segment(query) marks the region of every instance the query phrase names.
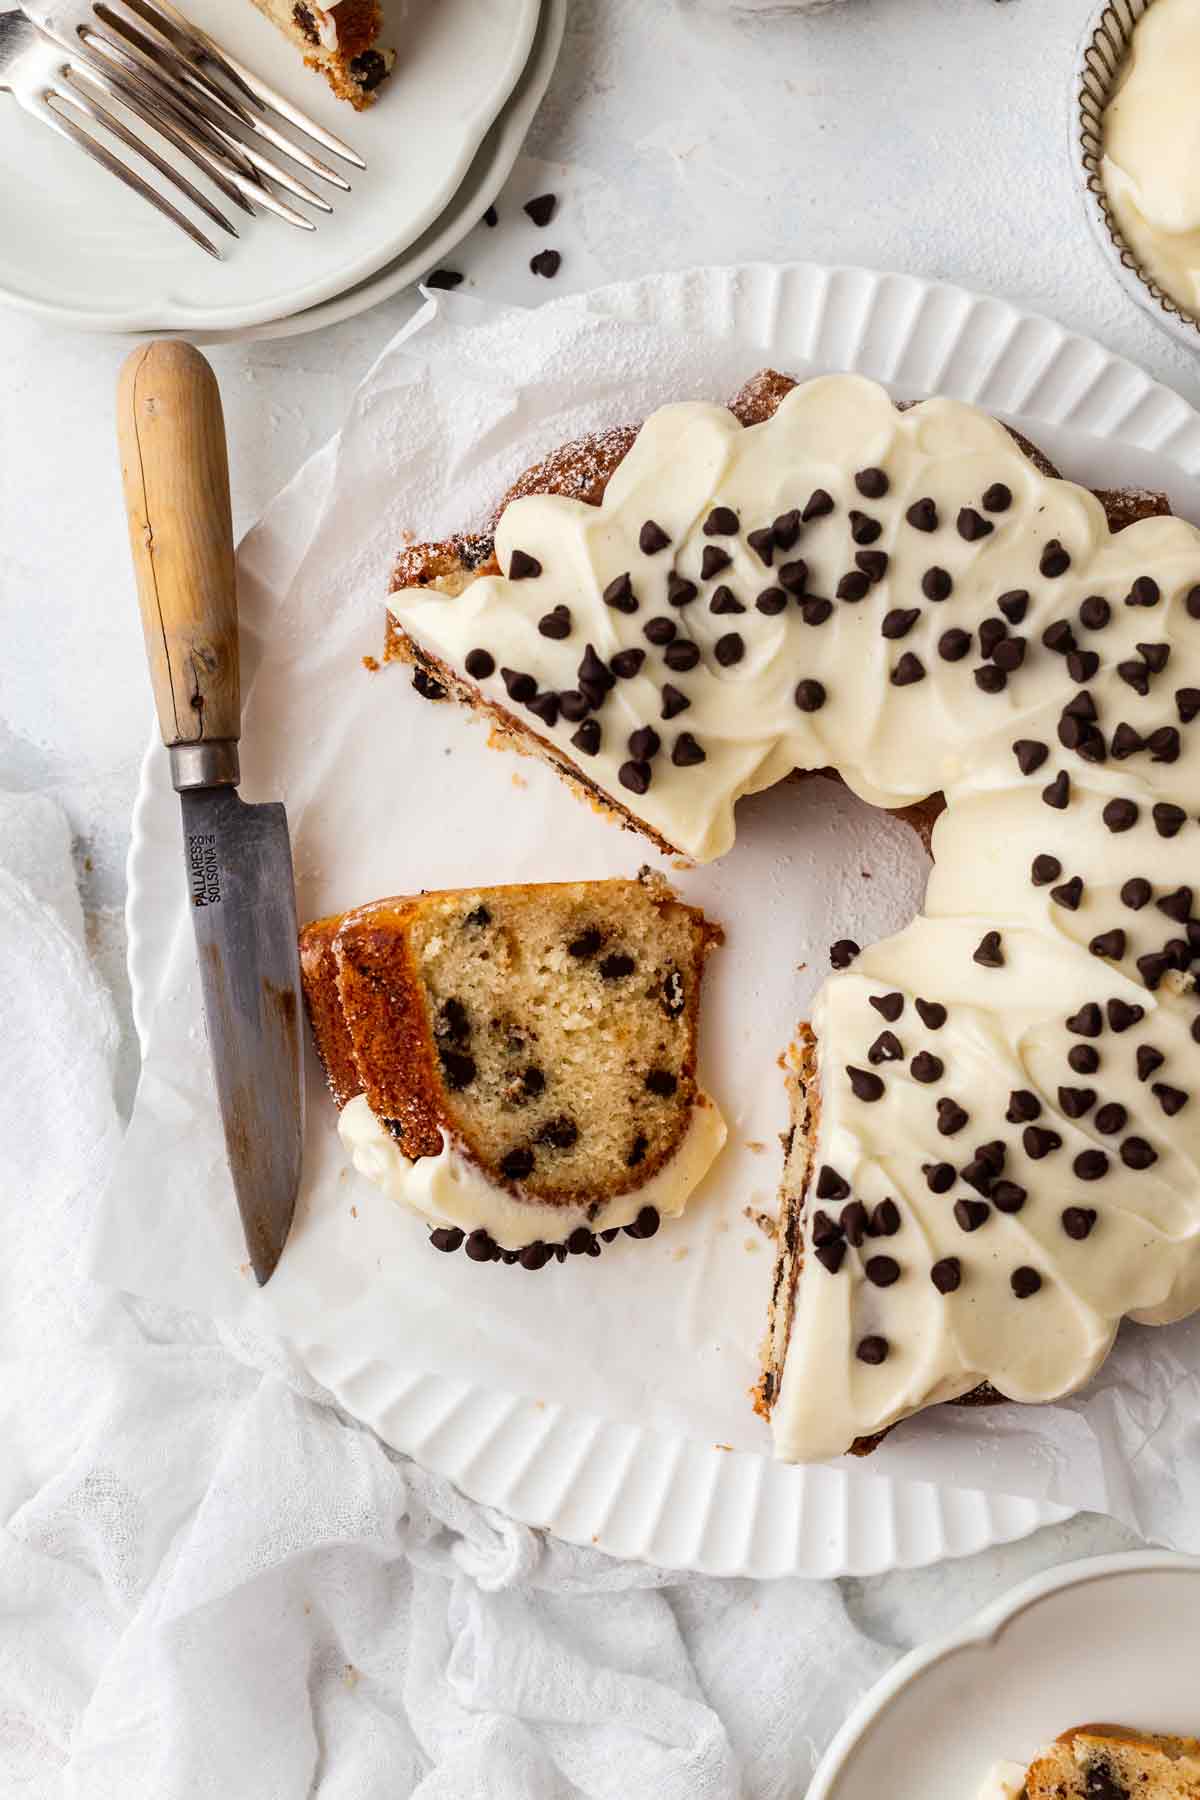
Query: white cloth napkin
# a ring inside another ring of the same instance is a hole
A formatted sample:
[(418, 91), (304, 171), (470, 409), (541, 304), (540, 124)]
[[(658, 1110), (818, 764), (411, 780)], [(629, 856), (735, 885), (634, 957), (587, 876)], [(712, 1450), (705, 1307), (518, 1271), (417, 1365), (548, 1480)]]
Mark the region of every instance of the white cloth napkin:
[(121, 1137), (110, 1084), (119, 1038), (111, 1001), (89, 964), (65, 818), (48, 799), (0, 795), (0, 1794), (90, 1800), (306, 1800), (568, 1800), (779, 1800), (802, 1793), (816, 1757), (850, 1705), (896, 1654), (852, 1625), (837, 1584), (689, 1579), (569, 1546), (475, 1506), (338, 1413), (317, 1390), (291, 1386), (266, 1347), (228, 1340), (195, 1316), (125, 1299), (75, 1274), (75, 1250)]

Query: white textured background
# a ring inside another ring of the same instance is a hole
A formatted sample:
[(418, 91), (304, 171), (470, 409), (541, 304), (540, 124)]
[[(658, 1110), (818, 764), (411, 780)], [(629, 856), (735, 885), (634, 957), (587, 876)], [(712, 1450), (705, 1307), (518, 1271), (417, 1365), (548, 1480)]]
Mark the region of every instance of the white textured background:
[[(570, 288), (696, 263), (798, 257), (921, 272), (1014, 298), (1095, 336), (1200, 402), (1193, 363), (1120, 295), (1095, 257), (1074, 194), (1067, 120), (1074, 51), (1092, 0), (848, 0), (812, 17), (731, 19), (717, 9), (662, 0), (573, 0), (562, 59), (492, 233), (480, 228), (448, 261), (482, 291), (526, 304)], [(46, 791), (64, 803), (77, 833), (82, 887), (101, 967), (121, 996), (123, 868), (130, 808), (151, 714), (125, 538), (112, 426), (114, 376), (128, 342), (62, 335), (12, 313), (0, 315), (0, 786)], [(413, 303), (404, 296), (358, 319), (308, 338), (212, 350), (225, 401), (239, 530), (336, 426), (350, 392)], [(965, 1565), (876, 1581), (854, 1597), (880, 1635), (905, 1644), (923, 1637), (934, 1591), (939, 1626), (1038, 1566), (1128, 1541), (1103, 1521), (1083, 1521)], [(528, 226), (519, 205), (547, 187), (561, 194), (559, 216), (544, 234)], [(563, 268), (552, 290), (527, 274), (528, 255), (548, 244), (563, 250)], [(131, 1040), (121, 1079), (127, 1097), (137, 1069)]]

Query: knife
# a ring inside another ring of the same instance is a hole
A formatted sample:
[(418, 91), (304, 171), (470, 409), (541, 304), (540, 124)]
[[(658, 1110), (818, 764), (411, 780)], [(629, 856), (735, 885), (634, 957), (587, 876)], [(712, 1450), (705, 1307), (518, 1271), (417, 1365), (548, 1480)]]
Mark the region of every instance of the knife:
[(219, 391), (211, 367), (193, 346), (160, 340), (135, 350), (122, 367), (118, 391), (118, 435), (133, 562), (158, 721), (181, 804), (187, 893), (196, 939), (209, 1043), (230, 1171), (254, 1275), (264, 1285), (279, 1261), (292, 1222), (301, 1168), (304, 1115), (302, 1007), (293, 873), (285, 808), (281, 803), (248, 804), (239, 797), (240, 699), (237, 599), (225, 433)]

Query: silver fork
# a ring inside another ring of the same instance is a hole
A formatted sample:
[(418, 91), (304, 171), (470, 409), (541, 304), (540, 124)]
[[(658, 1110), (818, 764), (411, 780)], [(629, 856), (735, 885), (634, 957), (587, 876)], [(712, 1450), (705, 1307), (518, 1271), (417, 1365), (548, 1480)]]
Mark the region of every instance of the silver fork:
[[(134, 134), (96, 95), (108, 91), (82, 59), (76, 60), (36, 28), (21, 12), (0, 12), (0, 91), (9, 91), (26, 112), (75, 145), (173, 223), (210, 256), (220, 258), (219, 249), (190, 219), (110, 150), (81, 120), (101, 127), (169, 181), (214, 224), (236, 238), (236, 228), (192, 182)], [(229, 198), (249, 212), (251, 207), (215, 156), (210, 159), (202, 147), (189, 146), (171, 122), (149, 115), (123, 96), (123, 103), (193, 160)]]

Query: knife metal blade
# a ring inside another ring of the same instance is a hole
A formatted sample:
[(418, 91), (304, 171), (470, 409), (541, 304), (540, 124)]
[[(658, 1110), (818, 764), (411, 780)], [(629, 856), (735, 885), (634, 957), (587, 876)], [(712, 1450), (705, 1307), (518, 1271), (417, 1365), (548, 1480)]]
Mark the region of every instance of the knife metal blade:
[(247, 804), (232, 786), (184, 790), (180, 793), (189, 899), (196, 939), (210, 1050), (230, 1168), (254, 1275), (264, 1285), (279, 1260), (292, 1222), (301, 1171), (304, 1118), (302, 1015), (295, 895), (286, 812), (281, 803)]

